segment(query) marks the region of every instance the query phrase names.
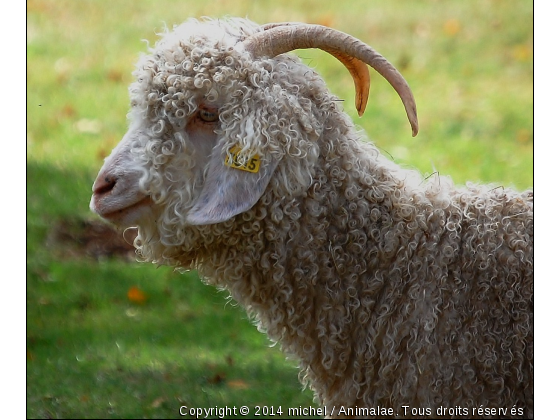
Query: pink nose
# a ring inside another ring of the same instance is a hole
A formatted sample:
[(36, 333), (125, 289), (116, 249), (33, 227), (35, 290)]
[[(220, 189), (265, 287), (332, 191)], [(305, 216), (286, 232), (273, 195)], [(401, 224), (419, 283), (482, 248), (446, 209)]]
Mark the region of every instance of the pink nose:
[(93, 187), (93, 191), (94, 195), (103, 195), (111, 192), (117, 183), (117, 176), (106, 175), (100, 174), (95, 181)]

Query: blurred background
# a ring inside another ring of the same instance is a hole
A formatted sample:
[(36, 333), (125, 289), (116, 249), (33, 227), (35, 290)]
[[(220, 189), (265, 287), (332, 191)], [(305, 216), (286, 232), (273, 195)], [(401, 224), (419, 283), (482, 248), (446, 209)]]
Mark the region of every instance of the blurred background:
[(227, 300), (227, 294), (202, 284), (195, 273), (180, 274), (169, 268), (137, 263), (130, 245), (134, 232), (116, 233), (88, 211), (92, 183), (103, 161), (127, 130), (128, 88), (135, 61), (156, 39), (164, 26), (172, 27), (190, 17), (245, 16), (256, 22), (295, 21), (322, 24), (352, 34), (377, 49), (402, 72), (416, 96), (420, 124), (419, 135), (413, 139), (399, 97), (382, 78), (373, 73), (368, 109), (360, 119), (354, 109), (353, 81), (341, 64), (324, 52), (312, 50), (298, 51), (298, 55), (325, 78), (332, 91), (345, 101), (343, 107), (384, 153), (402, 165), (417, 168), (427, 176), (435, 171), (450, 176), (459, 184), (472, 181), (524, 189), (533, 186), (533, 4), (525, 0), (473, 0), (466, 2), (426, 0), (374, 1), (288, 0), (281, 2), (249, 0), (182, 1), (160, 0), (28, 0), (27, 7), (27, 418), (181, 418), (178, 407), (270, 406), (294, 407), (314, 405), (310, 390), (301, 391), (295, 361), (289, 361), (256, 330), (242, 309)]

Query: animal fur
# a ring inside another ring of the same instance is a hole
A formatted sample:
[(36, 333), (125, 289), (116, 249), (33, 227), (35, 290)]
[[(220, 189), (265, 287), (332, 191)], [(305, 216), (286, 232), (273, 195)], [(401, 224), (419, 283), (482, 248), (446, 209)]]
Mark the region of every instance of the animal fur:
[[(240, 42), (262, 29), (247, 20), (189, 21), (169, 32), (139, 61), (131, 89), (130, 131), (103, 166), (97, 182), (91, 208), (120, 226), (138, 225), (139, 232), (135, 244), (144, 260), (198, 271), (206, 283), (228, 290), (256, 321), (260, 330), (300, 362), (300, 380), (314, 391), (317, 402), (329, 411), (334, 407), (429, 407), (434, 417), (437, 407), (517, 408), (530, 418), (533, 407), (533, 194), (500, 187), (471, 184), (459, 189), (447, 177), (433, 176), (426, 179), (416, 171), (404, 169), (384, 157), (374, 145), (364, 140), (317, 73), (291, 54), (255, 58), (238, 47)], [(257, 155), (262, 163), (258, 174), (223, 165), (235, 145), (242, 163)], [(122, 197), (142, 203), (120, 211), (117, 204)]]

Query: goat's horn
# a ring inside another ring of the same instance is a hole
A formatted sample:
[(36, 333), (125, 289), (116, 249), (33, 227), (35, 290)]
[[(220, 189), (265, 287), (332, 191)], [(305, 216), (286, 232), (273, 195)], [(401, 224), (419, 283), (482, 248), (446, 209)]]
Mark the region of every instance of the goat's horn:
[(404, 105), (414, 136), (418, 133), (418, 124), (416, 106), (412, 92), (406, 81), (396, 68), (380, 54), (363, 42), (347, 34), (324, 26), (316, 25), (289, 23), (277, 23), (263, 26), (264, 31), (253, 34), (243, 42), (246, 50), (256, 57), (265, 56), (271, 57), (297, 49), (314, 48), (319, 48), (333, 55), (343, 63), (353, 76), (356, 88), (356, 107), (360, 116), (364, 112), (369, 91), (369, 73), (364, 63), (372, 67), (390, 83), (399, 95)]
[[(368, 100), (370, 84), (370, 76), (367, 64), (352, 56), (345, 53), (345, 52), (332, 49), (323, 49), (327, 52), (339, 60), (347, 69), (353, 78), (355, 86), (355, 105), (359, 115), (362, 116), (366, 108)], [(276, 27), (295, 26), (300, 25), (300, 24), (289, 22), (284, 22), (280, 23), (273, 23), (260, 26), (265, 30), (268, 30)]]

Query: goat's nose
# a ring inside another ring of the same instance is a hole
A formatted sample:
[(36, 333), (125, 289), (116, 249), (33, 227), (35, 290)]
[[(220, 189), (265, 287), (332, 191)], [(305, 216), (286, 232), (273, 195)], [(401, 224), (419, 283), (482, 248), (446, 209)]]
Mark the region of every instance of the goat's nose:
[(113, 189), (117, 183), (117, 176), (101, 174), (96, 180), (92, 188), (95, 195), (102, 195), (108, 193), (113, 190)]

